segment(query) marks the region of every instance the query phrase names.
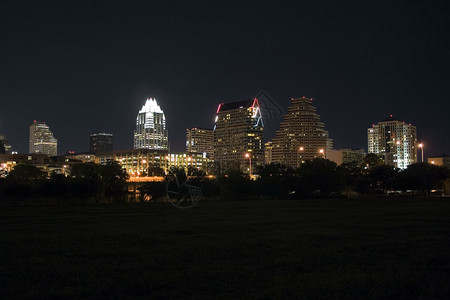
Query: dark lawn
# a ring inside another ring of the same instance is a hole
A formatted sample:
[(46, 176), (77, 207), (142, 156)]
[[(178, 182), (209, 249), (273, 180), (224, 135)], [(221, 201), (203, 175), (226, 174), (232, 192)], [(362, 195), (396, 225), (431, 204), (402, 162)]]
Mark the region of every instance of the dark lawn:
[(243, 202), (201, 202), (196, 208), (185, 210), (176, 209), (167, 203), (84, 206), (0, 206), (0, 298), (106, 298), (208, 298), (308, 299), (321, 298), (374, 298), (378, 299), (445, 298), (450, 296), (450, 199), (440, 198), (416, 200), (387, 198), (383, 199), (358, 200), (247, 201)]

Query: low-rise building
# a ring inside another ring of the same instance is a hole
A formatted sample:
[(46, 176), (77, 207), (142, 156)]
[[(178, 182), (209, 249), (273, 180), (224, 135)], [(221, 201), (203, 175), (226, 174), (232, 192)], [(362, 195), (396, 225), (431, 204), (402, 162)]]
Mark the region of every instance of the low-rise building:
[(366, 152), (362, 149), (341, 149), (337, 150), (330, 150), (328, 153), (328, 159), (334, 162), (338, 165), (340, 165), (344, 163), (348, 163), (353, 162), (362, 163), (366, 154)]

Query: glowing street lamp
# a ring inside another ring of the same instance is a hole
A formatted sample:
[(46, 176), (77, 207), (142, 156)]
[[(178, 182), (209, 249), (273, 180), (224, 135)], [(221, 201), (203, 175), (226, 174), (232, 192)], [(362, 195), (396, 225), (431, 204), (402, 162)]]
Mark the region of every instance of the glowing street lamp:
[(319, 149), (319, 153), (323, 156), (321, 157), (325, 159), (325, 156), (324, 149)]
[(299, 154), (304, 151), (304, 147), (302, 146), (299, 147), (298, 156), (300, 157), (297, 157), (297, 168), (300, 166), (301, 162), (302, 155)]
[(421, 162), (425, 161), (424, 160), (424, 156), (423, 151), (424, 145), (425, 144), (421, 143), (417, 146), (421, 149)]
[(251, 160), (252, 162), (251, 157), (252, 156), (248, 153), (246, 153), (245, 156), (247, 158), (249, 158), (249, 173), (251, 179), (252, 177), (252, 167)]

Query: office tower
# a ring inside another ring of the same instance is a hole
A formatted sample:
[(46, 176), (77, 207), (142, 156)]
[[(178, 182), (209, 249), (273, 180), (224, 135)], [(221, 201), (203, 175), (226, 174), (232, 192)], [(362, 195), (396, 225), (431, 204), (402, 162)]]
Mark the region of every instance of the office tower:
[(156, 99), (147, 98), (145, 104), (139, 112), (136, 119), (136, 129), (134, 133), (134, 149), (143, 149), (168, 150), (169, 146), (168, 141), (168, 131), (166, 127), (166, 123), (165, 116), (159, 105), (157, 104)]
[(368, 129), (368, 153), (374, 153), (379, 155), (384, 160), (385, 164), (393, 166), (404, 170), (409, 165), (417, 162), (417, 136), (416, 127), (398, 120), (391, 115), (389, 117)]
[(96, 133), (90, 134), (90, 152), (93, 153), (100, 153), (109, 152), (113, 151), (113, 134), (100, 132)]
[(0, 141), (1, 141), (4, 148), (5, 153), (7, 154), (11, 154), (12, 150), (12, 146), (10, 142), (8, 141), (10, 140), (7, 140), (5, 135), (0, 135)]
[(210, 129), (196, 128), (187, 128), (186, 131), (186, 151), (189, 153), (195, 152), (198, 153), (206, 153), (207, 157), (211, 160), (213, 160), (214, 154), (214, 131)]
[(49, 156), (57, 156), (57, 139), (53, 137), (53, 133), (50, 130), (48, 125), (44, 122), (39, 122), (35, 121), (30, 125), (29, 138), (29, 153), (31, 154), (36, 153), (45, 154)]
[(288, 109), (288, 113), (284, 115), (284, 120), (280, 123), (280, 127), (272, 141), (272, 162), (282, 164), (293, 167), (298, 167), (306, 160), (310, 160), (316, 158), (327, 158), (327, 154), (332, 148), (332, 139), (329, 138), (329, 134), (325, 127), (324, 123), (320, 119), (320, 115), (316, 113), (316, 107), (314, 107), (310, 98), (303, 97), (301, 98), (291, 99), (291, 104)]
[(253, 170), (256, 165), (264, 163), (263, 136), (263, 130), (264, 126), (258, 101), (255, 97), (254, 99), (230, 103), (223, 103), (219, 104), (215, 118), (214, 137), (214, 160), (218, 170), (221, 174), (230, 169), (239, 169), (246, 172), (251, 173), (250, 164)]

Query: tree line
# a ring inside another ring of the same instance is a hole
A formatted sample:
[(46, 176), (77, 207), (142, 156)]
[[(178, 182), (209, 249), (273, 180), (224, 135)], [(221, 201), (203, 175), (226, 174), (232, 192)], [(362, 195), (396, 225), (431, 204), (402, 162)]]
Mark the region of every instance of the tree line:
[(127, 201), (127, 187), (126, 182), (128, 175), (122, 167), (116, 162), (105, 165), (101, 165), (93, 163), (83, 163), (72, 165), (70, 175), (67, 177), (61, 174), (52, 174), (48, 180), (46, 172), (45, 173), (35, 166), (27, 164), (19, 164), (11, 171), (7, 177), (0, 180), (0, 199), (7, 200), (31, 200), (35, 202), (42, 200), (46, 202), (53, 200), (56, 202), (68, 202), (85, 203), (89, 202), (102, 203), (123, 201)]
[[(253, 180), (239, 170), (230, 170), (211, 180), (203, 171), (190, 167), (186, 170), (182, 168), (172, 168), (166, 182), (150, 182), (139, 188), (140, 199), (132, 199), (138, 201), (164, 199), (167, 190), (173, 183), (169, 178), (177, 177), (180, 183), (187, 180), (189, 184), (201, 187), (203, 191), (203, 197), (207, 199), (237, 200), (252, 199), (288, 199), (344, 197), (378, 195), (386, 195), (391, 191), (399, 191), (403, 194), (420, 195), (430, 195), (432, 189), (442, 189), (444, 182), (450, 180), (450, 172), (448, 168), (425, 163), (413, 164), (403, 171), (385, 164), (374, 154), (368, 154), (362, 163), (351, 162), (339, 165), (327, 159), (319, 158), (307, 161), (298, 168), (292, 168), (281, 164), (273, 163), (256, 167), (257, 178)], [(83, 163), (72, 165), (69, 177), (53, 173), (50, 179), (37, 168), (31, 165), (19, 164), (12, 170), (7, 178), (0, 180), (0, 199), (53, 199), (57, 202), (117, 202), (129, 201), (127, 183), (128, 175), (117, 162), (106, 165), (100, 165), (93, 163)]]

